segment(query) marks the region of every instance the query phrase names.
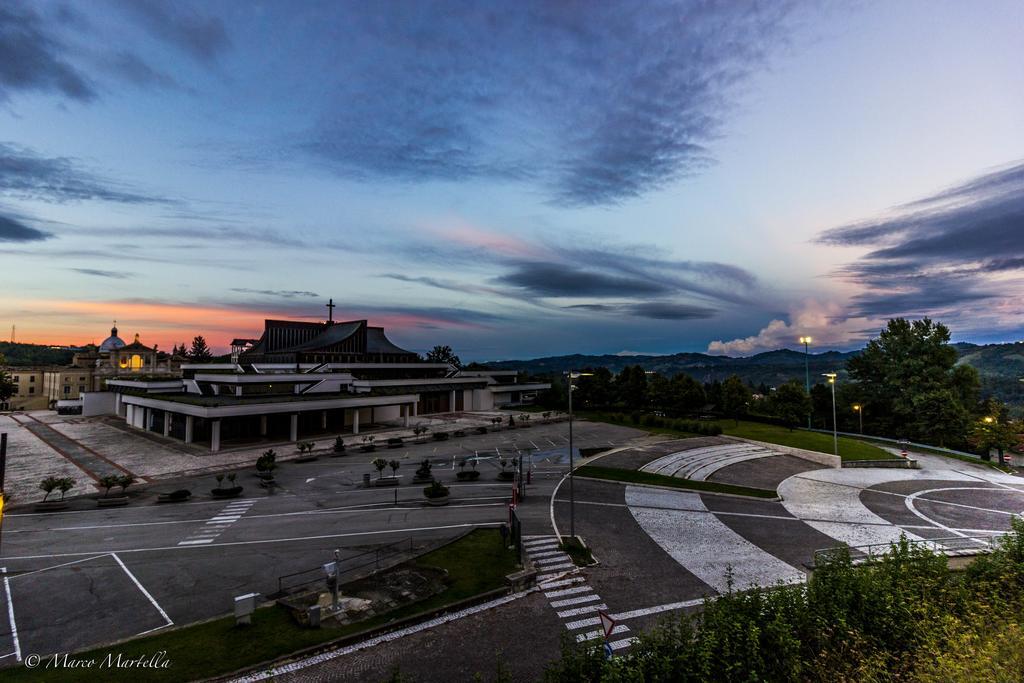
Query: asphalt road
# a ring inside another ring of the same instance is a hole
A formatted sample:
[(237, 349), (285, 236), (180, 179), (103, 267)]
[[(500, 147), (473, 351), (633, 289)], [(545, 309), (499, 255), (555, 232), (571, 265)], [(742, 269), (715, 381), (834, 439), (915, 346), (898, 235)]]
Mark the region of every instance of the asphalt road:
[[(5, 515), (0, 563), (6, 582), (0, 594), (0, 614), (10, 616), (0, 622), (0, 665), (14, 665), (19, 656), (76, 650), (231, 612), (233, 597), (253, 591), (267, 596), (278, 590), (280, 576), (321, 567), (339, 549), (342, 559), (362, 564), (366, 550), (401, 541), (416, 550), (449, 538), (471, 527), (506, 522), (512, 484), (497, 480), (499, 458), (530, 448), (534, 477), (521, 510), (530, 523), (545, 525), (534, 533), (549, 533), (548, 506), (550, 493), (567, 468), (566, 424), (554, 424), (367, 453), (355, 451), (339, 458), (323, 456), (313, 463), (283, 463), (275, 474), (279, 487), (271, 493), (259, 487), (254, 469), (240, 470), (237, 482), (245, 487), (239, 499), (213, 500), (207, 492), (217, 484), (211, 476), (151, 487), (125, 508), (97, 509), (90, 499), (75, 501), (70, 511), (55, 513), (18, 512)], [(413, 472), (424, 457), (434, 461), (434, 475), (451, 488), (451, 503), (444, 507), (425, 507), (421, 485), (411, 485)], [(576, 423), (577, 447), (616, 445), (639, 435), (639, 431), (602, 424)], [(363, 488), (364, 475), (379, 476), (369, 462), (376, 457), (399, 460), (403, 484), (396, 488)], [(457, 461), (468, 456), (478, 458), (479, 481), (472, 483), (456, 482)], [(177, 504), (155, 504), (155, 493), (181, 487), (193, 490), (193, 501)], [(315, 571), (287, 582), (318, 576)]]

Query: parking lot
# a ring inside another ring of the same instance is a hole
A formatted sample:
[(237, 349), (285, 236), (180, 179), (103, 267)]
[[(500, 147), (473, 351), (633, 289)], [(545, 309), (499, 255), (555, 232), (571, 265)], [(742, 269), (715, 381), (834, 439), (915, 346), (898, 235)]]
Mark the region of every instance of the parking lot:
[[(213, 500), (207, 492), (217, 484), (212, 476), (186, 478), (144, 488), (129, 507), (99, 510), (92, 499), (75, 500), (69, 511), (54, 513), (15, 512), (5, 516), (0, 566), (4, 566), (6, 627), (0, 629), (0, 663), (12, 664), (26, 653), (62, 652), (121, 639), (230, 612), (233, 596), (251, 592), (267, 595), (277, 592), (279, 576), (320, 567), (339, 549), (343, 560), (380, 545), (406, 539), (415, 551), (476, 526), (501, 524), (507, 520), (511, 485), (498, 479), (499, 459), (523, 453), (525, 466), (533, 465), (532, 483), (522, 514), (547, 522), (550, 491), (567, 468), (566, 424), (555, 424), (367, 453), (357, 451), (308, 463), (284, 463), (276, 473), (279, 486), (271, 492), (259, 487), (253, 468), (239, 470), (238, 483), (245, 487), (239, 499)], [(451, 488), (450, 505), (434, 509), (423, 505), (422, 485), (364, 489), (364, 475), (379, 476), (369, 462), (377, 456), (400, 461), (399, 475), (406, 483), (423, 457), (434, 461), (434, 475)], [(577, 423), (578, 447), (613, 446), (637, 437), (641, 431), (601, 424)], [(157, 492), (186, 487), (196, 494), (190, 503), (156, 505)], [(475, 458), (481, 477), (477, 482), (456, 482), (459, 461), (466, 457)]]

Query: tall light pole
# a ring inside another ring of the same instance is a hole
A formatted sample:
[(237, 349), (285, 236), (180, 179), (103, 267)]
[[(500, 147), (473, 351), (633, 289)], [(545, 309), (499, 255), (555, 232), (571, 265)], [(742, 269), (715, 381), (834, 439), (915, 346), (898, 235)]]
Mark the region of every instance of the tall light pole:
[[(805, 389), (809, 397), (810, 395), (809, 360), (809, 344), (814, 340), (809, 336), (802, 336), (799, 340), (805, 347)], [(812, 425), (811, 420), (812, 418), (809, 412), (807, 416), (808, 429), (811, 429)]]
[(574, 495), (574, 459), (573, 436), (573, 420), (572, 397), (574, 388), (573, 379), (583, 376), (592, 376), (593, 373), (577, 373), (571, 370), (568, 372), (568, 376), (569, 445), (570, 468), (569, 473), (570, 501), (570, 536), (574, 538), (575, 534)]
[(863, 406), (860, 404), (853, 404), (852, 409), (858, 414), (859, 424), (859, 433), (863, 435)]
[(827, 377), (832, 390), (833, 425), (834, 447), (834, 454), (838, 456), (838, 447), (836, 403), (835, 394), (835, 386), (837, 375), (837, 373), (823, 373), (823, 376)]

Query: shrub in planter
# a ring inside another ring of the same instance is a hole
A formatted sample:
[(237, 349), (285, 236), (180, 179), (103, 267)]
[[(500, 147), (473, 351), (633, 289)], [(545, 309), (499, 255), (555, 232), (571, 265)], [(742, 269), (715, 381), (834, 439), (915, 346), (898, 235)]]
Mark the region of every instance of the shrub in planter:
[(269, 449), (262, 454), (256, 461), (256, 469), (258, 475), (264, 482), (273, 481), (274, 476), (273, 472), (278, 466), (276, 462), (276, 453), (273, 449)]
[(463, 437), (467, 434), (466, 433), (464, 429), (456, 429), (452, 434), (452, 436), (457, 437)]
[(237, 476), (234, 472), (226, 476), (230, 486), (223, 488), (223, 482), (225, 478), (225, 474), (220, 474), (216, 475), (217, 487), (211, 490), (211, 494), (216, 498), (228, 498), (235, 497), (242, 492), (243, 487), (235, 484)]
[(449, 499), (449, 489), (439, 482), (435, 481), (424, 489), (424, 495), (429, 505), (444, 505), (448, 503)]
[(159, 494), (157, 501), (158, 503), (173, 502), (183, 502), (189, 500), (191, 497), (191, 491), (184, 489), (180, 489), (170, 493), (164, 494)]
[(391, 437), (387, 439), (387, 448), (399, 448), (403, 446), (404, 442), (403, 437)]
[(481, 434), (486, 434), (488, 430), (486, 426), (481, 425), (475, 428), (476, 433)]
[(433, 438), (437, 441), (446, 440), (449, 438), (449, 434), (446, 432), (442, 432), (438, 431), (433, 433)]
[(388, 461), (388, 465), (392, 470), (393, 474), (392, 475), (393, 477), (397, 476), (397, 471), (400, 467), (401, 463), (397, 460), (393, 459)]
[(429, 459), (423, 459), (419, 467), (415, 472), (413, 479), (413, 483), (422, 483), (433, 480), (432, 467)]
[(379, 478), (383, 478), (383, 473), (384, 469), (388, 466), (388, 462), (383, 458), (375, 458), (371, 463), (379, 473)]
[(375, 436), (363, 436), (362, 439), (362, 443), (359, 449), (363, 452), (371, 452), (375, 451)]
[(418, 424), (413, 427), (413, 431), (415, 435), (417, 442), (422, 443), (422, 438), (429, 430), (427, 427), (421, 424)]
[(333, 445), (333, 453), (338, 454), (344, 453), (346, 448), (344, 440), (341, 436), (337, 436)]

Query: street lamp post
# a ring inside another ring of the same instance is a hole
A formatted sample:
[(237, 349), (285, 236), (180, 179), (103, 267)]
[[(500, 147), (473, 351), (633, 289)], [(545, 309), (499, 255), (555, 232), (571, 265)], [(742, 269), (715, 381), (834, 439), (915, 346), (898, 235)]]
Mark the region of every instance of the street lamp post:
[(854, 411), (858, 414), (859, 426), (859, 433), (863, 435), (863, 406), (860, 404), (854, 404), (852, 407)]
[(823, 376), (827, 377), (832, 391), (833, 425), (834, 447), (834, 454), (838, 456), (837, 414), (836, 411), (835, 386), (837, 373), (823, 373)]
[(568, 373), (568, 391), (569, 431), (569, 452), (570, 464), (569, 477), (570, 499), (570, 536), (575, 537), (574, 491), (574, 458), (573, 435), (573, 418), (572, 397), (574, 386), (572, 381), (576, 378), (584, 376), (592, 376), (592, 373), (577, 373), (571, 370)]
[[(809, 361), (809, 344), (814, 340), (809, 336), (802, 336), (799, 340), (805, 347), (805, 389), (809, 397), (810, 396)], [(811, 419), (811, 415), (809, 412), (807, 416), (808, 428), (809, 430), (812, 426)]]

